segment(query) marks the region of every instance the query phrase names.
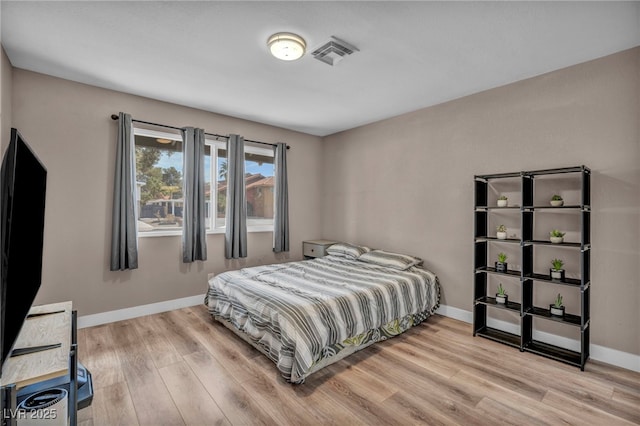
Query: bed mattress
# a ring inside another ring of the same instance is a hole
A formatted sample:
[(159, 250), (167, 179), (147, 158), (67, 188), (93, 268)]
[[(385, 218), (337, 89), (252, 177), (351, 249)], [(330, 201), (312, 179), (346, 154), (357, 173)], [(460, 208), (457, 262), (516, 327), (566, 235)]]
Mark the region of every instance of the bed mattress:
[(307, 376), (321, 367), (376, 342), (399, 334), (423, 321), (438, 308), (440, 297), (440, 290), (437, 278), (432, 272), (415, 266), (404, 271), (337, 256), (328, 256), (310, 260), (252, 267), (222, 273), (211, 278), (205, 302), (213, 317), (225, 324), (275, 362), (283, 377), (292, 383), (302, 383)]

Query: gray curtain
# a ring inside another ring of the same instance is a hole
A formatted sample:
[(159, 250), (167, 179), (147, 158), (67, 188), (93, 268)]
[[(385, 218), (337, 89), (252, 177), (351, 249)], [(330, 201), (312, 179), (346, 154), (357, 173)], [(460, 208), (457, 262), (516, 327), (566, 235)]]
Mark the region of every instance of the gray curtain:
[(289, 228), (288, 205), (287, 163), (286, 160), (287, 148), (285, 143), (279, 143), (274, 147), (275, 179), (275, 198), (274, 231), (273, 252), (289, 252)]
[(136, 185), (135, 146), (131, 115), (120, 112), (118, 124), (117, 149), (114, 182), (114, 188), (112, 220), (111, 263), (110, 267), (111, 271), (134, 269), (138, 267), (137, 225), (136, 214)]
[(225, 253), (227, 259), (247, 257), (247, 239), (245, 181), (245, 168), (244, 141), (243, 137), (231, 134), (227, 142), (227, 184), (226, 207)]
[(182, 234), (183, 256), (183, 262), (188, 263), (198, 260), (205, 261), (207, 257), (205, 220), (204, 163), (205, 134), (203, 129), (187, 127), (182, 131), (183, 145), (183, 196), (184, 201), (183, 208), (183, 229)]

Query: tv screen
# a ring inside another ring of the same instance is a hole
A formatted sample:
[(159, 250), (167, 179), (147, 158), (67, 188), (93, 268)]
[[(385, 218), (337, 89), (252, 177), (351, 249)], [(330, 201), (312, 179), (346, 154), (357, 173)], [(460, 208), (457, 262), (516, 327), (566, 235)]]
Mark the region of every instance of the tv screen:
[(2, 365), (9, 356), (41, 284), (46, 183), (47, 171), (16, 129), (12, 129), (10, 142), (3, 159), (1, 171), (1, 240), (2, 246), (0, 294), (1, 298), (0, 311), (0, 348)]

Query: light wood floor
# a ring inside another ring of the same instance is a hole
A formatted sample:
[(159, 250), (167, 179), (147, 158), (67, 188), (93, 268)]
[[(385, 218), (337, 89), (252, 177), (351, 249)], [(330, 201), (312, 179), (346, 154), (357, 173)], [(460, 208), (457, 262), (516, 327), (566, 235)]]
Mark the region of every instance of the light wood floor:
[(93, 404), (79, 413), (80, 425), (206, 425), (225, 424), (242, 425), (259, 424), (282, 425), (333, 424), (400, 425), (423, 424), (512, 424), (516, 425), (559, 424), (595, 425), (640, 424), (640, 374), (592, 361), (587, 362), (586, 371), (527, 353), (472, 335), (470, 324), (438, 316), (396, 338), (376, 344), (311, 376), (304, 385), (289, 385), (281, 379), (273, 363), (221, 325), (212, 321), (205, 306), (190, 308), (79, 330), (80, 361), (92, 371), (95, 387)]

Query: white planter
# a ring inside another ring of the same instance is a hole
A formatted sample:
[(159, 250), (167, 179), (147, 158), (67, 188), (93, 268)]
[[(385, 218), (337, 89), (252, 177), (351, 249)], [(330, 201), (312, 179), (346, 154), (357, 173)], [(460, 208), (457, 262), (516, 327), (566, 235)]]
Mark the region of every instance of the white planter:
[(550, 272), (551, 279), (564, 280), (564, 270), (562, 269), (557, 270), (551, 269)]
[(495, 298), (497, 303), (502, 304), (506, 304), (508, 299), (508, 295), (501, 296), (497, 294), (496, 294)]
[(507, 237), (507, 233), (505, 232), (497, 232), (496, 237), (499, 239), (506, 239)]
[(498, 199), (497, 202), (497, 206), (500, 207), (505, 207), (507, 206), (508, 200), (504, 200)]
[(563, 200), (551, 200), (550, 202), (551, 206), (556, 207), (563, 206), (564, 202)]
[(563, 242), (563, 237), (555, 237), (551, 236), (550, 239), (551, 243), (558, 244)]
[(563, 317), (565, 313), (565, 309), (564, 306), (558, 308), (553, 305), (550, 305), (550, 311), (551, 315), (561, 317)]

